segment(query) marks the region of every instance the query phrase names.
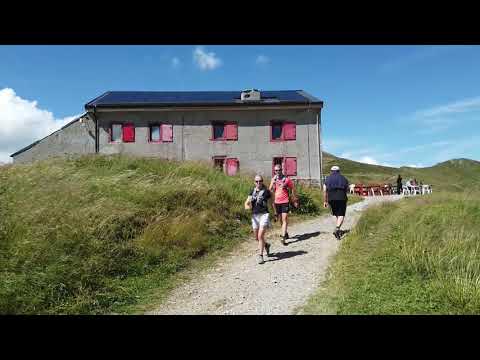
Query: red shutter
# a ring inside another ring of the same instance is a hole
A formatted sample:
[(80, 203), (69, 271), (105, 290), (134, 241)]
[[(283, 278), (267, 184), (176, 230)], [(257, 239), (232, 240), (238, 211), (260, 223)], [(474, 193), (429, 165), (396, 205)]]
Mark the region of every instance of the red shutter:
[(238, 159), (234, 158), (227, 158), (226, 161), (226, 167), (227, 175), (231, 176), (236, 175), (237, 171), (238, 171), (239, 163)]
[(297, 159), (294, 157), (286, 157), (284, 161), (285, 171), (285, 175), (290, 176), (296, 176), (297, 174)]
[(124, 124), (122, 128), (123, 136), (123, 142), (135, 142), (135, 129), (134, 124)]
[(171, 124), (162, 124), (161, 127), (161, 137), (163, 142), (172, 142), (173, 140), (173, 125)]
[(237, 123), (226, 123), (225, 126), (225, 138), (228, 140), (238, 140), (238, 130)]
[(287, 122), (285, 123), (284, 124), (283, 133), (285, 141), (286, 140), (295, 140), (296, 138), (296, 123), (292, 122)]

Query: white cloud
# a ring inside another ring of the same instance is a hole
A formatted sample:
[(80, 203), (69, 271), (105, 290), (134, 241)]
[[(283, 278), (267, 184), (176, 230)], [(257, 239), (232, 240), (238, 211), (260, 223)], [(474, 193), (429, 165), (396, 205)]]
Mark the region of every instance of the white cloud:
[[(465, 124), (477, 119), (480, 114), (480, 96), (468, 98), (451, 102), (446, 104), (440, 105), (425, 109), (414, 111), (409, 115), (399, 117), (397, 120), (403, 124), (402, 126), (414, 126), (415, 134), (429, 134), (441, 132), (459, 124)], [(463, 115), (466, 113), (470, 113), (473, 115), (467, 116)]]
[[(447, 104), (434, 107), (428, 109), (415, 112), (414, 115), (415, 118), (430, 118), (438, 116), (442, 116), (457, 113), (461, 113), (475, 111), (480, 110), (480, 97), (475, 97), (452, 102)], [(445, 121), (445, 119), (439, 119), (439, 121)]]
[(173, 57), (171, 60), (171, 66), (174, 68), (178, 68), (181, 64), (181, 62), (179, 58), (177, 57)]
[(378, 161), (369, 156), (364, 156), (357, 160), (363, 163), (375, 165), (379, 165)]
[(46, 110), (39, 108), (37, 101), (29, 101), (17, 96), (14, 90), (10, 88), (5, 88), (0, 90), (0, 140), (0, 162), (11, 162), (9, 155), (37, 140), (46, 136), (72, 120), (79, 115), (71, 116), (61, 119), (56, 119), (52, 113)]
[(381, 162), (377, 160), (370, 156), (363, 156), (357, 160), (355, 161), (357, 161), (368, 164), (375, 165), (391, 167), (395, 167), (393, 165), (383, 162)]
[(212, 52), (206, 52), (203, 47), (196, 47), (193, 53), (193, 57), (194, 61), (199, 68), (203, 70), (213, 70), (217, 68), (222, 65), (222, 60), (216, 56), (216, 54)]
[(270, 62), (270, 58), (268, 56), (264, 55), (258, 55), (256, 59), (256, 63), (259, 64), (268, 64)]

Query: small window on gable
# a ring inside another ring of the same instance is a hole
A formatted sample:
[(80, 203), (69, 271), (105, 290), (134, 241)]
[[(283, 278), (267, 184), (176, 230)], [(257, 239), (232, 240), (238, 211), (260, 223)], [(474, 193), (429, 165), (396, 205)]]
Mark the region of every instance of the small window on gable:
[(120, 142), (122, 138), (122, 125), (120, 124), (112, 124), (111, 131), (111, 142)]
[(160, 142), (160, 126), (158, 125), (151, 125), (150, 128), (150, 141), (153, 142)]

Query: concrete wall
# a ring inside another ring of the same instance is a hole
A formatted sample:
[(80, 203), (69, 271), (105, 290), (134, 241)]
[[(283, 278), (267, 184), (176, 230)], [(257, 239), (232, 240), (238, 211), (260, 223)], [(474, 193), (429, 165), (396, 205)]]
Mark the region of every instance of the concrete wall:
[[(212, 161), (213, 156), (224, 156), (238, 158), (240, 163), (240, 171), (249, 171), (271, 176), (272, 162), (274, 157), (292, 156), (297, 158), (297, 179), (313, 180), (315, 182), (319, 180), (319, 149), (317, 137), (317, 111), (304, 109), (290, 109), (288, 110), (236, 110), (170, 111), (131, 111), (97, 112), (97, 117), (99, 121), (99, 152), (103, 154), (122, 153), (141, 156), (151, 156), (171, 159), (186, 160), (205, 160)], [(287, 120), (296, 122), (296, 141), (270, 142), (270, 120)], [(211, 121), (234, 121), (238, 123), (238, 141), (211, 141), (212, 131)], [(109, 143), (109, 127), (116, 122), (121, 123), (134, 122), (136, 127), (134, 143)], [(173, 143), (148, 143), (149, 127), (150, 123), (164, 123), (173, 124)]]
[(37, 144), (13, 157), (14, 163), (26, 163), (38, 160), (43, 160), (50, 157), (70, 155), (77, 155), (91, 153), (95, 153), (95, 128), (92, 120), (88, 120), (81, 124), (79, 120), (74, 122), (60, 130), (55, 132), (43, 139)]

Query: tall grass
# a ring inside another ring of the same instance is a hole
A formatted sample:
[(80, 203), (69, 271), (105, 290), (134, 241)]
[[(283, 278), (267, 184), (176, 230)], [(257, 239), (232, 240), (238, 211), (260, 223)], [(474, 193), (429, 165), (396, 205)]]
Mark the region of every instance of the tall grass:
[(363, 215), (354, 231), (346, 239), (332, 267), (329, 279), (321, 291), (310, 299), (304, 310), (308, 313), (376, 314), (420, 313), (425, 314), (480, 314), (480, 192), (467, 194), (435, 194), (431, 196), (411, 199), (370, 209)]
[[(192, 259), (235, 245), (249, 233), (249, 215), (243, 208), (243, 203), (252, 185), (252, 178), (247, 174), (230, 178), (201, 163), (132, 158), (120, 156), (86, 156), (80, 158), (39, 162), (32, 165), (7, 166), (0, 169), (0, 313), (66, 314), (103, 313), (137, 302), (146, 288), (161, 287), (178, 271), (188, 266)], [(321, 212), (321, 201), (310, 196), (316, 192), (311, 189), (300, 190), (305, 202), (299, 212), (305, 214), (315, 214)]]

